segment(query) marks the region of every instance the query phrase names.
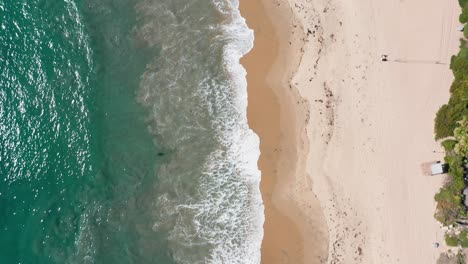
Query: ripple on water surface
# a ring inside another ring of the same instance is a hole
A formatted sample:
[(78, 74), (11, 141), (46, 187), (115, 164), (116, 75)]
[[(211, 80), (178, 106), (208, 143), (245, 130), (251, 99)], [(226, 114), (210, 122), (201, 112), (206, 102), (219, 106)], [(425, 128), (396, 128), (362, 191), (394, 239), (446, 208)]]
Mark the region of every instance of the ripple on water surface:
[(116, 0), (90, 1), (19, 0), (0, 3), (0, 43), (4, 43), (0, 60), (0, 171), (2, 178), (0, 185), (0, 263), (259, 263), (263, 218), (263, 208), (258, 187), (260, 179), (256, 164), (258, 156), (258, 139), (247, 126), (245, 72), (237, 60), (252, 47), (253, 35), (239, 14), (237, 0), (168, 0), (154, 1)]

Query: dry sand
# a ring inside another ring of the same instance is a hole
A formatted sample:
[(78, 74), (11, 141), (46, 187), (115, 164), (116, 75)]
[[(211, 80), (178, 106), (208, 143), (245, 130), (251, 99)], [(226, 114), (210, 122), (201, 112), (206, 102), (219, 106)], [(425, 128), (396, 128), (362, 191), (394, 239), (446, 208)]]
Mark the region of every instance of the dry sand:
[[(457, 1), (423, 0), (402, 1), (398, 0), (375, 1), (369, 0), (344, 1), (332, 0), (242, 0), (242, 12), (251, 28), (255, 29), (256, 39), (254, 50), (243, 60), (248, 72), (249, 96), (249, 122), (261, 139), (261, 157), (259, 163), (262, 173), (262, 191), (266, 208), (265, 236), (262, 251), (263, 263), (321, 263), (325, 258), (330, 263), (433, 263), (446, 247), (432, 248), (433, 241), (443, 244), (443, 234), (433, 217), (435, 206), (433, 197), (442, 183), (442, 177), (423, 176), (420, 166), (423, 162), (442, 159), (442, 149), (433, 139), (433, 122), (436, 110), (449, 99), (449, 87), (453, 79), (448, 65), (451, 55), (457, 52), (460, 33), (456, 31), (459, 9)], [(379, 60), (381, 54), (389, 54), (389, 61), (384, 63)], [(323, 215), (328, 231), (324, 230)], [(313, 193), (319, 198), (320, 208)]]
[[(449, 88), (453, 78), (448, 65), (450, 58), (458, 49), (458, 39), (461, 35), (456, 31), (459, 9), (457, 1), (422, 0), (404, 1), (395, 0), (385, 1), (360, 0), (351, 2), (345, 1), (317, 1), (293, 5), (296, 13), (306, 28), (316, 29), (315, 34), (309, 35), (301, 65), (293, 82), (310, 104), (311, 120), (307, 127), (310, 143), (310, 153), (307, 166), (314, 183), (314, 191), (318, 196), (325, 214), (330, 234), (328, 263), (434, 263), (444, 247), (435, 250), (431, 243), (438, 242), (443, 244), (443, 235), (433, 216), (435, 208), (434, 195), (442, 183), (442, 177), (428, 177), (423, 175), (420, 166), (423, 162), (442, 159), (442, 150), (433, 138), (434, 117), (438, 108), (448, 100)], [(380, 54), (389, 54), (389, 62), (379, 62)], [(314, 16), (309, 15), (313, 9)]]

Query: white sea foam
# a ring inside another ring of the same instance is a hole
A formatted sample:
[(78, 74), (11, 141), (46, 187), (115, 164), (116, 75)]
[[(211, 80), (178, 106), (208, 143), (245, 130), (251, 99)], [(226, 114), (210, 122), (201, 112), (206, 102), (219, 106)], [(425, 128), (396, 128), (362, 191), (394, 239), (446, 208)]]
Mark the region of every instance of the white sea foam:
[[(257, 165), (259, 154), (259, 140), (247, 124), (247, 91), (246, 72), (238, 60), (253, 47), (253, 31), (248, 28), (240, 13), (238, 0), (213, 0), (212, 5), (206, 5), (207, 1), (169, 0), (165, 2), (144, 1), (137, 8), (143, 17), (148, 18), (137, 34), (151, 46), (161, 48), (161, 55), (148, 66), (148, 71), (142, 76), (139, 100), (151, 110), (151, 129), (158, 143), (171, 150), (170, 160), (163, 164), (156, 175), (159, 179), (156, 190), (159, 194), (156, 204), (154, 231), (165, 230), (169, 235), (169, 246), (177, 263), (242, 263), (253, 264), (260, 263), (260, 248), (263, 235), (263, 224), (264, 220), (263, 205), (259, 188), (260, 174)], [(202, 8), (213, 8), (210, 18)], [(219, 13), (222, 18), (219, 22)]]
[(218, 246), (219, 251), (219, 263), (260, 263), (260, 249), (263, 236), (264, 210), (261, 195), (259, 188), (260, 180), (260, 171), (258, 170), (257, 163), (260, 154), (258, 136), (249, 128), (247, 120), (247, 90), (246, 71), (240, 63), (240, 58), (250, 51), (253, 46), (254, 37), (253, 32), (247, 25), (239, 10), (239, 0), (214, 0), (219, 10), (232, 18), (229, 22), (223, 25), (224, 33), (230, 37), (230, 43), (226, 45), (224, 50), (225, 66), (231, 74), (233, 85), (237, 93), (236, 108), (241, 117), (236, 130), (230, 131), (223, 135), (227, 145), (231, 147), (229, 151), (235, 163), (239, 165), (241, 174), (240, 177), (245, 178), (247, 184), (251, 185), (250, 192), (244, 194), (250, 198), (251, 203), (248, 208), (241, 208), (238, 210), (245, 210), (251, 223), (249, 236), (245, 238), (242, 244), (235, 246), (231, 252), (226, 252), (222, 246)]

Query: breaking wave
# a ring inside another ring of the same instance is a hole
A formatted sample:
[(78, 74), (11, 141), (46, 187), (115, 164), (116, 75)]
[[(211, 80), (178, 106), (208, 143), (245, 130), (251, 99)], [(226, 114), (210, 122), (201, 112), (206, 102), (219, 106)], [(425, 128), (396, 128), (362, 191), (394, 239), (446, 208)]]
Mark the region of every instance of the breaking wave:
[(263, 205), (259, 188), (260, 174), (257, 165), (259, 154), (259, 139), (250, 129), (247, 122), (247, 93), (246, 72), (238, 60), (253, 47), (253, 32), (247, 26), (239, 11), (238, 0), (194, 0), (148, 1), (139, 3), (137, 10), (141, 20), (137, 31), (138, 39), (159, 55), (148, 65), (140, 83), (139, 100), (149, 111), (148, 123), (155, 141), (165, 149), (166, 161), (157, 172), (158, 184), (153, 187), (158, 194), (154, 208), (154, 231), (167, 230), (173, 259), (178, 263), (260, 263), (260, 247), (263, 234)]

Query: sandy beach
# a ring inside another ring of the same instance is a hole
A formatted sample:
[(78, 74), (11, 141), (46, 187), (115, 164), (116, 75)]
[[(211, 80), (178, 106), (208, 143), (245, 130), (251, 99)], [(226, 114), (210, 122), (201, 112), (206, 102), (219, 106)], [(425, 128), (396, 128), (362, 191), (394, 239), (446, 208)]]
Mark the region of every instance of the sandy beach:
[[(433, 139), (434, 112), (448, 100), (449, 90), (453, 77), (449, 69), (450, 56), (456, 53), (461, 33), (457, 32), (459, 9), (457, 1), (420, 0), (408, 1), (379, 1), (361, 0), (352, 2), (313, 0), (278, 0), (274, 2), (244, 0), (240, 5), (250, 27), (255, 30), (256, 41), (254, 49), (245, 57), (243, 62), (248, 72), (249, 98), (249, 123), (261, 139), (261, 154), (259, 165), (262, 171), (262, 189), (266, 210), (265, 234), (262, 250), (262, 263), (434, 263), (445, 247), (433, 248), (434, 241), (443, 244), (443, 233), (433, 216), (435, 208), (434, 195), (443, 183), (443, 177), (424, 177), (419, 167), (423, 162), (441, 160), (443, 156), (442, 149)], [(382, 54), (389, 55), (389, 62), (379, 61)]]
[[(295, 40), (291, 29), (296, 27), (299, 31), (298, 22), (292, 19), (292, 11), (287, 4), (267, 1), (241, 1), (241, 11), (248, 24), (255, 32), (254, 49), (241, 60), (248, 73), (248, 118), (251, 128), (259, 135), (261, 154), (259, 161), (259, 167), (262, 173), (261, 189), (265, 207), (265, 233), (262, 245), (262, 263), (303, 263), (313, 259), (326, 259), (327, 251), (327, 231), (322, 212), (317, 200), (312, 192), (310, 178), (306, 173), (304, 163), (308, 149), (305, 143), (305, 120), (307, 116), (307, 104), (290, 85), (290, 81), (299, 64), (302, 55), (296, 51), (301, 50), (303, 43)], [(300, 197), (307, 200), (306, 204), (301, 205), (295, 197)]]

